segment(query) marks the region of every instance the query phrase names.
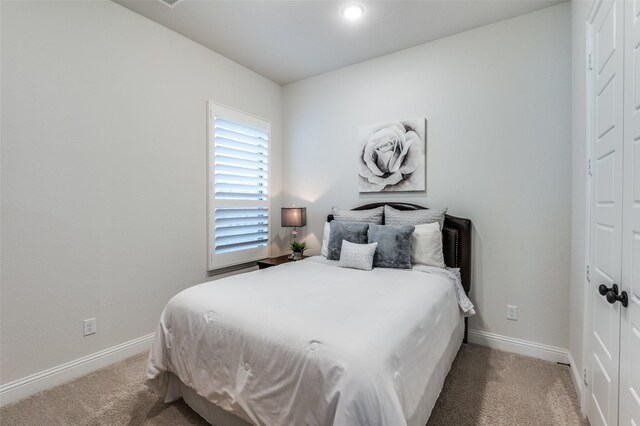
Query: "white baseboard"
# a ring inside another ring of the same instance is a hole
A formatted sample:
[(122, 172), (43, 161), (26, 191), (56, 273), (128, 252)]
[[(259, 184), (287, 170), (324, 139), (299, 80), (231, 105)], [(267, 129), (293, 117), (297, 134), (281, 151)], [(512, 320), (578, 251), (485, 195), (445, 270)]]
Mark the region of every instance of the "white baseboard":
[(56, 386), (139, 353), (148, 349), (156, 333), (152, 333), (112, 347), (77, 359), (14, 381), (4, 384), (0, 386), (0, 406), (14, 402), (36, 393)]
[[(95, 353), (14, 381), (0, 386), (0, 406), (14, 402), (36, 393), (56, 386), (144, 351), (148, 349), (155, 333), (152, 333)], [(505, 351), (533, 357), (553, 362), (571, 363), (571, 376), (577, 391), (578, 395), (582, 395), (582, 383), (581, 376), (570, 353), (565, 349), (478, 330), (469, 329), (469, 342)]]
[(542, 344), (478, 330), (469, 329), (468, 334), (468, 341), (477, 344), (509, 352), (515, 353), (549, 361), (567, 363), (569, 362), (568, 353), (567, 349)]
[(572, 352), (567, 353), (571, 369), (571, 378), (578, 396), (578, 399), (581, 403), (582, 401), (584, 385), (582, 375), (579, 370), (571, 353)]

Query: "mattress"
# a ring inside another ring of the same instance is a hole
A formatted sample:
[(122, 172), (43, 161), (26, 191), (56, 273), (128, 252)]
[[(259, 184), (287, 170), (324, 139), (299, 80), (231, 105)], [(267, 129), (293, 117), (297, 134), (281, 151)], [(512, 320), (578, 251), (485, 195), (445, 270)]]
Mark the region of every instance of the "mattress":
[(187, 394), (192, 405), (209, 403), (251, 424), (262, 425), (304, 424), (309, 425), (424, 425), (434, 405), (451, 362), (462, 339), (464, 313), (455, 282), (445, 274), (416, 270), (398, 270), (378, 268), (368, 272), (341, 268), (320, 258), (313, 258), (194, 286), (176, 295), (163, 311), (147, 365), (148, 385), (168, 401)]

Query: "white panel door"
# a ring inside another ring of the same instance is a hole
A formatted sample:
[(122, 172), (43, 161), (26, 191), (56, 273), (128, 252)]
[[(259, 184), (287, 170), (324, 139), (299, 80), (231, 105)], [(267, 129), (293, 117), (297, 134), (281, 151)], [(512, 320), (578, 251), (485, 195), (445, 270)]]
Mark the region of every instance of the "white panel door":
[(597, 3), (597, 10), (590, 21), (592, 60), (590, 77), (592, 177), (591, 188), (591, 287), (592, 296), (590, 350), (588, 363), (592, 376), (589, 392), (590, 397), (588, 415), (592, 426), (604, 425), (613, 426), (618, 424), (620, 303), (609, 303), (606, 298), (605, 286), (608, 290), (621, 283), (622, 217), (623, 140), (623, 31), (622, 23), (624, 0), (610, 0)]
[(625, 1), (624, 78), (624, 150), (623, 227), (622, 288), (628, 295), (628, 307), (622, 311), (621, 319), (620, 404), (620, 425), (640, 425), (640, 0)]

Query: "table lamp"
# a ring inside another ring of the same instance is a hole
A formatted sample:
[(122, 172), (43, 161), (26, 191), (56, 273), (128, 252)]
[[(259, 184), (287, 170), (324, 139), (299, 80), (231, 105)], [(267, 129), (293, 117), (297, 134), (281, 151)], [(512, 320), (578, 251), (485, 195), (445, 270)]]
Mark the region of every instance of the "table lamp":
[(292, 227), (293, 229), (291, 233), (292, 238), (295, 242), (297, 234), (297, 228), (306, 226), (306, 207), (293, 207), (289, 208), (281, 208), (281, 227)]

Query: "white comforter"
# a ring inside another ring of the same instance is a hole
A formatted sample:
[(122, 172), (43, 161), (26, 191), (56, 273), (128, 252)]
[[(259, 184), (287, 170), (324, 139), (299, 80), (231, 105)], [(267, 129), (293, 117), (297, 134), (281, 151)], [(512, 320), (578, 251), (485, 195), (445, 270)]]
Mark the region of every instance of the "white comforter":
[(447, 276), (415, 270), (375, 269), (369, 272), (341, 268), (314, 258), (194, 286), (176, 295), (164, 309), (149, 357), (147, 369), (149, 387), (163, 395), (167, 395), (168, 373), (173, 373), (202, 397), (254, 424), (275, 425), (383, 425), (425, 424), (435, 400), (425, 404), (423, 400), (431, 374), (463, 318), (453, 282)]

